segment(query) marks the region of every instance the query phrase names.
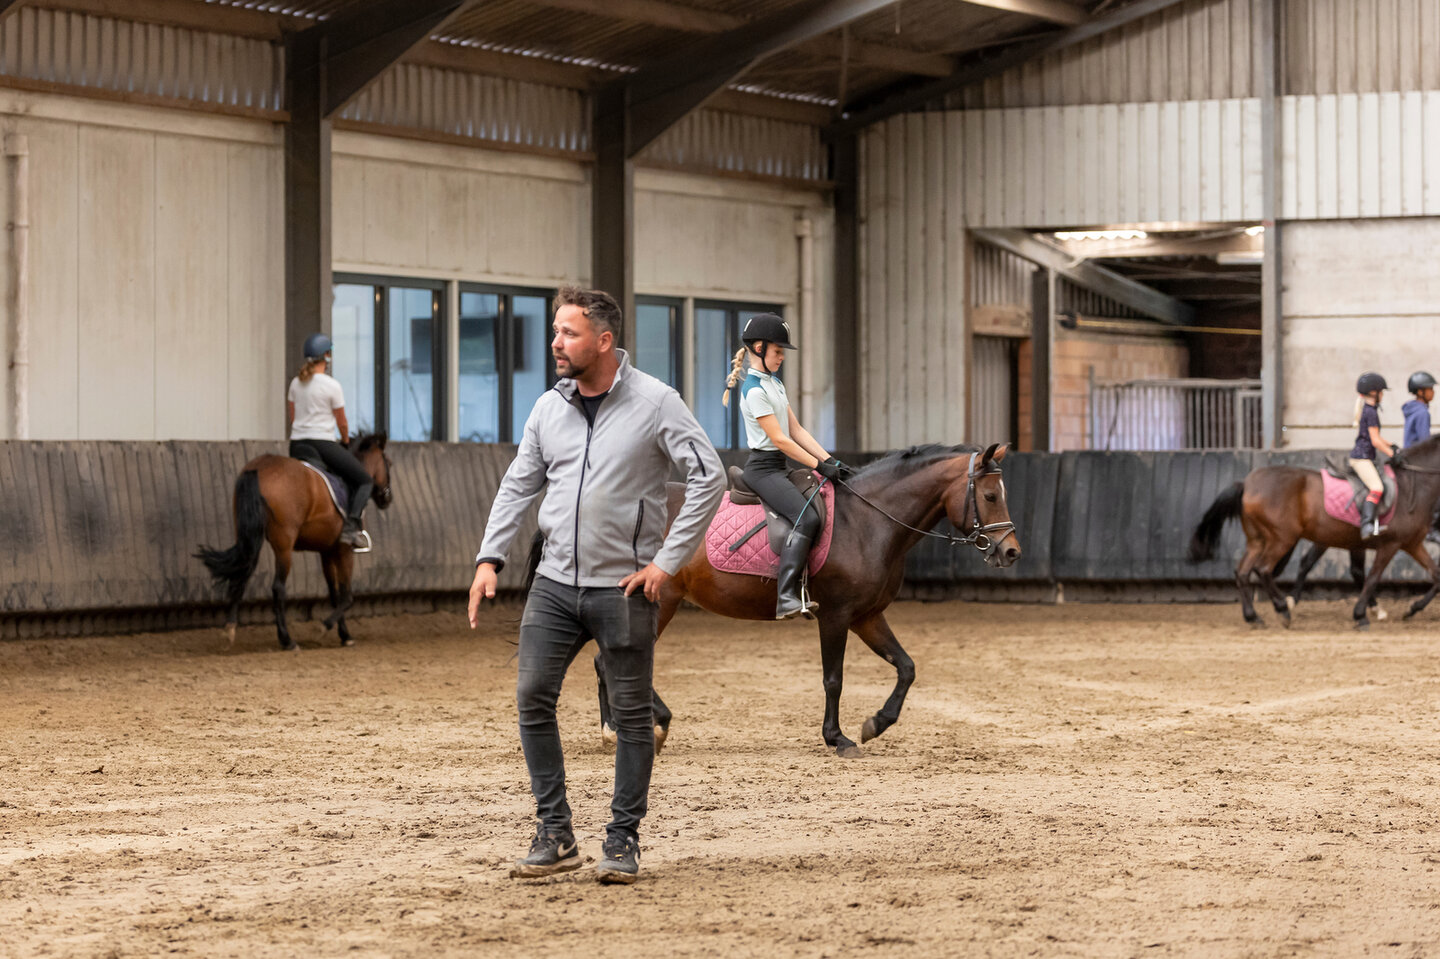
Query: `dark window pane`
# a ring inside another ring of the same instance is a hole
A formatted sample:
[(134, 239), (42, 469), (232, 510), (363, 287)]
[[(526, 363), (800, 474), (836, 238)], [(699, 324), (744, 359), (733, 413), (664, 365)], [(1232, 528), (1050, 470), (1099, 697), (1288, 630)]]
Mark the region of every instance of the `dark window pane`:
[(500, 441), (500, 392), (497, 336), (499, 311), (499, 297), (492, 294), (462, 292), (460, 296), (459, 357), (458, 436), (463, 441), (492, 443)]
[(331, 336), (334, 343), (331, 372), (340, 383), (344, 392), (346, 416), (352, 432), (373, 432), (375, 428), (375, 326), (376, 288), (366, 284), (335, 284), (332, 309)]
[(535, 403), (549, 386), (548, 369), (550, 365), (548, 300), (544, 297), (516, 295), (511, 298), (511, 313), (513, 319), (512, 440), (517, 443), (523, 435), (523, 428)]
[(635, 367), (660, 379), (673, 387), (678, 385), (675, 366), (674, 321), (676, 309), (671, 305), (640, 304), (636, 306), (636, 334), (633, 358)]
[(431, 352), (435, 327), (435, 296), (432, 290), (400, 287), (389, 287), (387, 316), (389, 357), (388, 404), (388, 429), (391, 440), (422, 441), (433, 439), (434, 383)]

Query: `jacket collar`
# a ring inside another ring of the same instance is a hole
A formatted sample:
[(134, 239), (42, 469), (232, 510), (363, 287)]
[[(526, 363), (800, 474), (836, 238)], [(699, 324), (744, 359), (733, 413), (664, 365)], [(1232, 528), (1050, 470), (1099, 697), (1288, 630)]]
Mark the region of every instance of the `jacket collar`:
[[(616, 348), (615, 352), (618, 360), (618, 366), (615, 377), (609, 392), (613, 394), (629, 376), (631, 369), (628, 353), (625, 349)], [(569, 402), (573, 401), (578, 395), (578, 385), (573, 378), (564, 377), (557, 380), (553, 388), (557, 391)]]

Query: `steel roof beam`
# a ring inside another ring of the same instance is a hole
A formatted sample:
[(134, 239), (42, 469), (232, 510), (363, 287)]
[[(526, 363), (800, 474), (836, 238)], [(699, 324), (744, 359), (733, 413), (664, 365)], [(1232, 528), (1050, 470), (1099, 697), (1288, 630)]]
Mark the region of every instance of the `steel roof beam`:
[(972, 231), (975, 238), (994, 245), (1052, 270), (1057, 274), (1146, 315), (1173, 325), (1192, 325), (1195, 320), (1195, 309), (1187, 304), (1116, 272), (1085, 261), (1072, 258), (1068, 253), (1022, 230), (1010, 229), (978, 228)]
[(1062, 0), (965, 0), (968, 4), (1021, 14), (1067, 26), (1073, 26), (1087, 21), (1090, 17), (1084, 10)]
[(687, 45), (673, 55), (618, 82), (625, 90), (624, 104), (627, 117), (626, 153), (631, 159), (673, 125), (750, 68), (754, 64), (778, 52), (821, 35), (892, 4), (895, 0), (807, 0), (779, 12), (750, 22), (730, 32), (712, 35)]
[(1020, 41), (972, 60), (947, 77), (935, 80), (903, 83), (881, 91), (828, 129), (831, 136), (853, 132), (900, 113), (924, 108), (930, 102), (942, 96), (1004, 72), (1034, 58), (1068, 48), (1173, 6), (1182, 0), (1140, 0), (1130, 5), (1062, 31)]

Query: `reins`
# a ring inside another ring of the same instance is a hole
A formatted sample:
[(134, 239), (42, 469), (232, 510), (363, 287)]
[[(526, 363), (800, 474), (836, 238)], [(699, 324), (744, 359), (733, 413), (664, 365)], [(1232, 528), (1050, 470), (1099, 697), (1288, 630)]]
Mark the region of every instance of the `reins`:
[[(973, 517), (973, 526), (964, 534), (958, 536), (952, 532), (940, 533), (915, 527), (899, 519), (860, 493), (850, 484), (842, 479), (836, 481), (863, 502), (899, 526), (922, 535), (943, 540), (952, 547), (962, 545), (972, 545), (983, 551), (989, 552), (1015, 533), (1015, 524), (1011, 521), (981, 525), (979, 519), (978, 501), (975, 496), (975, 482), (978, 476), (987, 475), (990, 471), (976, 472), (973, 467), (978, 453), (972, 453), (967, 468), (967, 484), (965, 514)], [(1001, 530), (1005, 531), (997, 540), (992, 534)], [(1000, 471), (997, 466), (994, 470), (997, 475)]]

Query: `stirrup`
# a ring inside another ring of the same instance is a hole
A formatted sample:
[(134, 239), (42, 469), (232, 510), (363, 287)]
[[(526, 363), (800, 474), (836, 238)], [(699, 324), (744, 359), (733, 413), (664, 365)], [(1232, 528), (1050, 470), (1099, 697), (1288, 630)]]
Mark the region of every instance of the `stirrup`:
[(354, 553), (358, 554), (371, 552), (373, 545), (369, 532), (363, 528), (357, 531), (357, 535), (363, 540), (363, 545), (358, 545), (350, 544)]

